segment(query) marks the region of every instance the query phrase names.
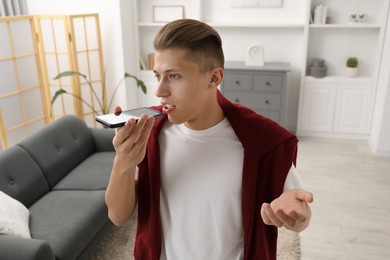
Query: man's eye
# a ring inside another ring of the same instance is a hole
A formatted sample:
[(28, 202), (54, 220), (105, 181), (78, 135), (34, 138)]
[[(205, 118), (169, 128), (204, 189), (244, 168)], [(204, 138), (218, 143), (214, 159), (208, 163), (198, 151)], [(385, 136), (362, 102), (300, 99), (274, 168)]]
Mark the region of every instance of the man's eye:
[(155, 75), (155, 79), (156, 77), (157, 81), (160, 81), (161, 76), (156, 74)]
[(179, 75), (175, 74), (170, 74), (170, 79), (178, 79), (179, 77)]

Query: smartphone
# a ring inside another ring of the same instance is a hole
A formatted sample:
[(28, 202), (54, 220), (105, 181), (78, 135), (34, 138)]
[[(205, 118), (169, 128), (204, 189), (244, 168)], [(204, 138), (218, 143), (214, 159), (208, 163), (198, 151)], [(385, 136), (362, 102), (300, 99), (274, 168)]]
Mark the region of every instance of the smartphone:
[(154, 116), (155, 118), (159, 118), (163, 117), (163, 114), (159, 111), (146, 107), (142, 107), (140, 108), (132, 109), (116, 113), (101, 115), (96, 117), (96, 121), (110, 128), (115, 128), (123, 126), (129, 119), (134, 118), (137, 120), (141, 117), (142, 113), (150, 116)]

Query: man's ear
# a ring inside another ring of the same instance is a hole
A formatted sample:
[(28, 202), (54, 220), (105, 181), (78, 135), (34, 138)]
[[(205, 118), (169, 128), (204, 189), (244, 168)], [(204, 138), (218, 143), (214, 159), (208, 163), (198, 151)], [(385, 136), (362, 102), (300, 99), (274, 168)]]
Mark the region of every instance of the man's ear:
[(210, 85), (216, 87), (220, 85), (222, 81), (224, 76), (224, 72), (222, 68), (214, 68), (212, 71), (211, 77), (210, 80)]

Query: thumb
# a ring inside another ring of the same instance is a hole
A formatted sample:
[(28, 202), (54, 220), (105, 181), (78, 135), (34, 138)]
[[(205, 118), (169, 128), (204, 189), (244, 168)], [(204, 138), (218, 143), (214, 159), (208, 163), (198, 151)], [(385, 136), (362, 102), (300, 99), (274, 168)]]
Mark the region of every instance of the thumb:
[(296, 189), (296, 198), (299, 200), (306, 201), (304, 202), (312, 203), (314, 199), (314, 197), (312, 193), (302, 189), (298, 189), (297, 191)]
[(118, 114), (122, 112), (122, 110), (120, 106), (115, 106), (114, 111), (115, 114)]

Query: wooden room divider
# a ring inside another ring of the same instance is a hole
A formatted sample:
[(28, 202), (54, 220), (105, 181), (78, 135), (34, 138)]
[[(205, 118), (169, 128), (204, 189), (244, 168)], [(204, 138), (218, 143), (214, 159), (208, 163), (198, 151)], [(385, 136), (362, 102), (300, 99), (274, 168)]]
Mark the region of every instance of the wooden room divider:
[[(63, 115), (74, 114), (84, 119), (89, 126), (96, 127), (95, 115), (92, 109), (83, 103), (76, 96), (80, 97), (89, 104), (97, 111), (101, 112), (101, 105), (106, 108), (106, 99), (104, 73), (99, 20), (98, 14), (84, 14), (63, 16), (54, 15), (36, 16), (21, 16), (0, 18), (0, 136), (1, 149), (3, 150), (19, 141), (50, 122)], [(86, 75), (91, 84), (91, 87), (78, 76), (64, 77), (57, 80), (52, 79), (63, 71), (76, 71)], [(58, 89), (64, 89), (69, 95), (63, 94), (52, 104), (52, 98)]]

